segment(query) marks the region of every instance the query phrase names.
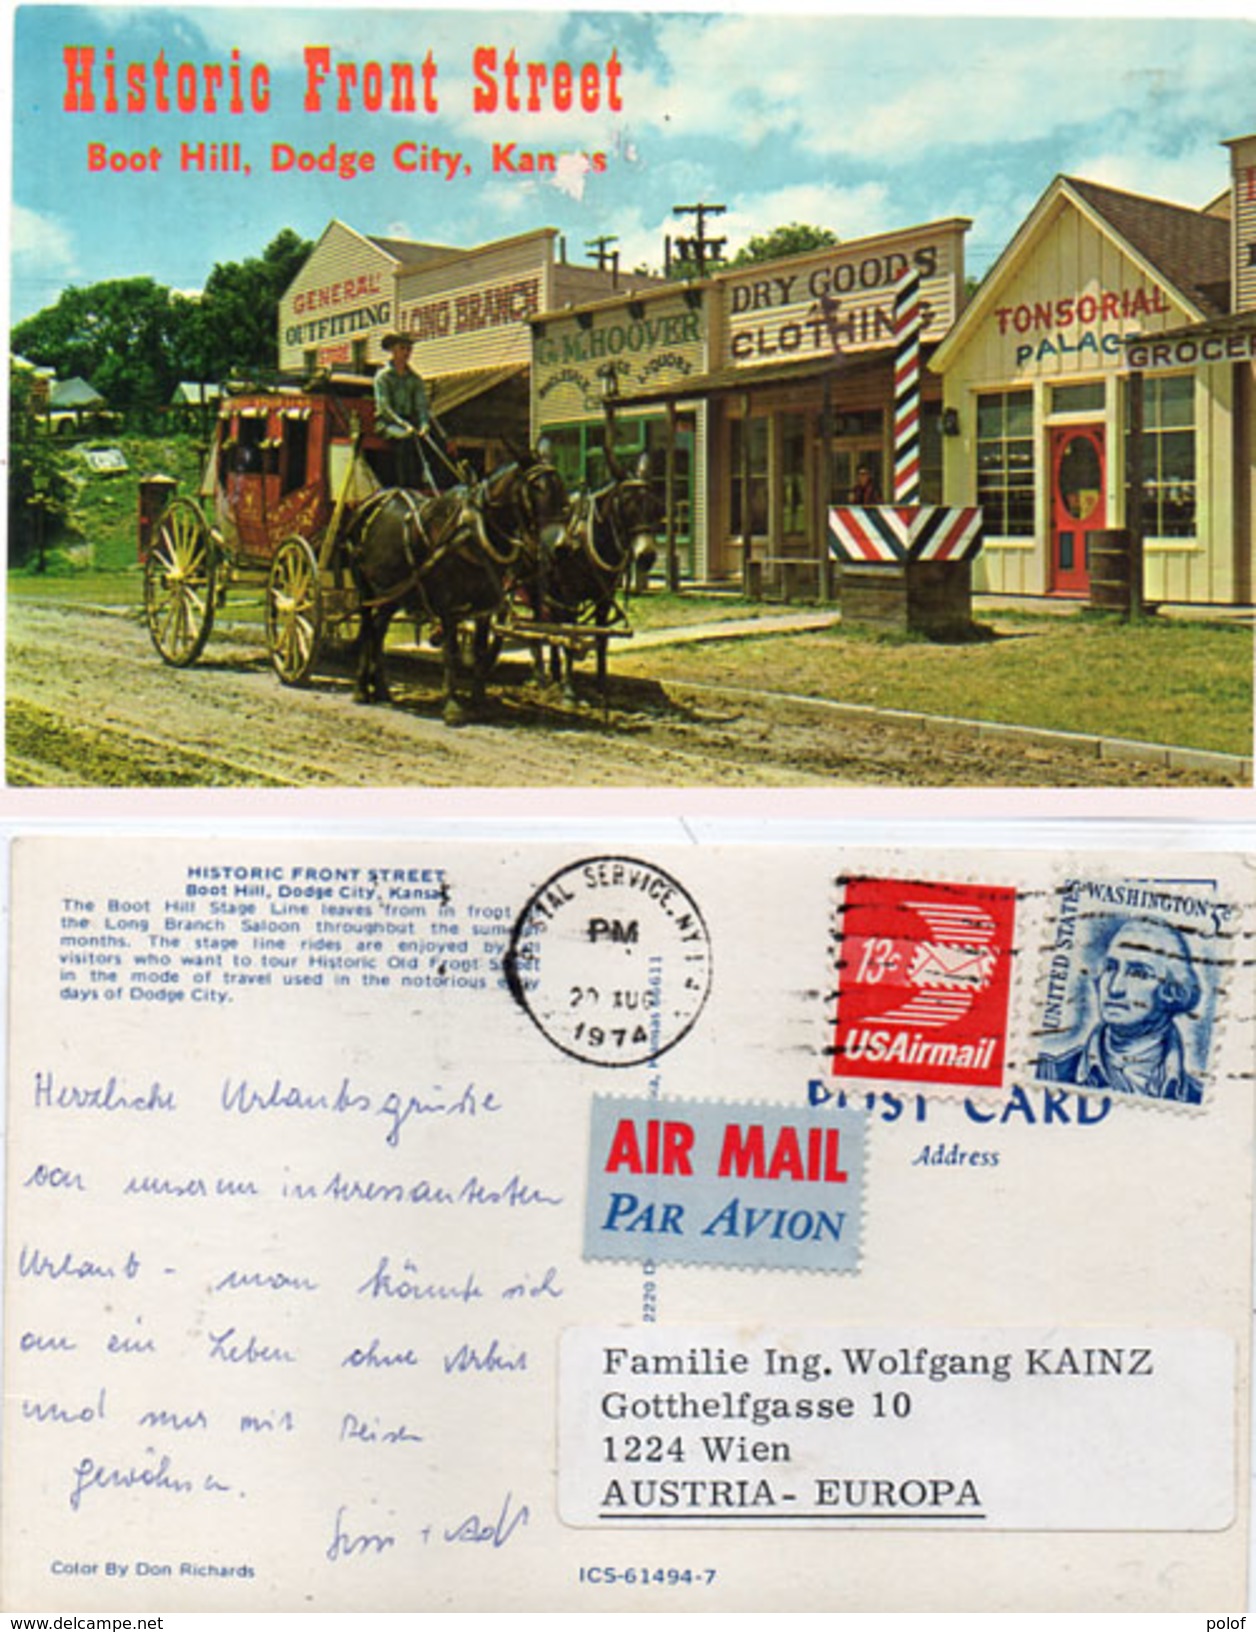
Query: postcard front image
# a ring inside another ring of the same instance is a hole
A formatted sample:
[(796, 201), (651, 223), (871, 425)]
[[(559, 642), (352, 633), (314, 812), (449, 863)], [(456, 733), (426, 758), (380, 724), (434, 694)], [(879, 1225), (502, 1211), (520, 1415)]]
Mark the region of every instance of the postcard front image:
[[(15, 38), (7, 779), (17, 787), (526, 786), (1247, 788), (1252, 782), (1253, 188), (1256, 136), (1223, 124), (1201, 141), (1197, 107), (1239, 106), (1254, 48), (1249, 24), (1113, 18), (1095, 23), (1080, 59), (1067, 20), (923, 18), (911, 34), (876, 18), (554, 12), (368, 12), (352, 17), (287, 9), (248, 30), (235, 9), (18, 7)], [(1006, 92), (990, 104), (989, 61)]]

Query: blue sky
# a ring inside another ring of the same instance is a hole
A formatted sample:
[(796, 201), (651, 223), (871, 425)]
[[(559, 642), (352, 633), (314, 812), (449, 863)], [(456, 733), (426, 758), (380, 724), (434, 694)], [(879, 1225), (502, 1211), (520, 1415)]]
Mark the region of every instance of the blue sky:
[[(624, 267), (661, 265), (664, 233), (684, 230), (672, 207), (702, 200), (727, 206), (714, 226), (734, 251), (752, 235), (795, 219), (825, 225), (846, 239), (954, 215), (972, 217), (967, 266), (983, 273), (1053, 176), (1061, 171), (1200, 206), (1226, 186), (1224, 139), (1256, 130), (1256, 23), (1221, 18), (952, 16), (726, 12), (235, 8), (22, 6), (16, 15), (10, 292), (14, 320), (53, 302), (64, 286), (143, 273), (182, 291), (200, 288), (214, 263), (257, 254), (283, 226), (315, 239), (334, 216), (361, 230), (468, 246), (546, 225), (565, 233), (573, 260), (597, 234), (616, 234)], [(353, 111), (333, 112), (334, 84), (324, 85), (321, 111), (304, 111), (306, 47), (324, 45), (346, 65), (435, 62), (436, 112), (368, 111), (355, 91)], [(496, 49), (498, 95), (506, 93), (501, 66), (512, 49), (521, 63), (598, 65), (600, 108), (475, 112), (472, 63), (477, 47)], [(205, 64), (230, 65), (235, 50), (246, 74), (263, 65), (270, 83), (267, 111), (201, 112)], [(373, 153), (375, 171), (350, 178), (273, 170), (276, 143), (316, 155), (334, 142), (340, 152)], [(103, 112), (105, 51), (120, 65), (144, 64), (146, 111)], [(183, 143), (237, 141), (250, 175), (182, 173), (178, 160)], [(65, 47), (94, 47), (96, 111), (66, 111)], [(153, 63), (196, 71), (195, 111), (155, 111)], [(398, 170), (392, 154), (405, 141), (463, 155), (455, 180)], [(494, 143), (562, 155), (556, 176), (493, 171)], [(158, 170), (92, 171), (91, 145), (122, 155), (161, 150)], [(621, 108), (609, 108), (613, 52)], [(580, 154), (605, 154), (605, 170), (589, 169)]]

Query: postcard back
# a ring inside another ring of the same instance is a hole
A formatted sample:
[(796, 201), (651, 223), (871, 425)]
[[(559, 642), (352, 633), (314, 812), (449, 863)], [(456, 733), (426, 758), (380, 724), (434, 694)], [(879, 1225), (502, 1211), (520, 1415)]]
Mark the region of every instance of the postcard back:
[(1252, 1102), (1251, 867), (1239, 857), (677, 846), (606, 855), (589, 846), (198, 838), (170, 841), (24, 839), (14, 847), (4, 1443), (3, 1600), (12, 1609), (1183, 1609), (1243, 1604), (1247, 1555)]

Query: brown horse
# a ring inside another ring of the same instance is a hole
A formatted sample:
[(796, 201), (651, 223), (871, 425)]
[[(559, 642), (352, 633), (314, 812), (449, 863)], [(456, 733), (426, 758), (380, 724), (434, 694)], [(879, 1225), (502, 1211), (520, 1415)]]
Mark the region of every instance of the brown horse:
[(490, 624), (503, 602), (505, 573), (521, 552), (537, 551), (542, 530), (556, 523), (565, 511), (566, 493), (560, 478), (545, 456), (531, 453), (498, 469), (482, 481), (458, 486), (432, 497), (406, 489), (387, 489), (373, 496), (359, 511), (349, 531), (349, 556), (361, 607), (356, 698), (363, 703), (389, 701), (382, 648), (393, 616), (402, 611), (438, 630), (444, 658), (444, 718), (447, 725), (461, 725), (482, 704), (490, 657)]
[[(605, 488), (572, 494), (562, 528), (547, 530), (540, 537), (540, 549), (522, 554), (510, 573), (537, 622), (590, 628), (595, 646), (599, 689), (605, 700), (609, 636), (605, 632), (619, 613), (615, 602), (628, 572), (654, 558), (659, 506), (648, 482), (648, 458), (644, 454), (631, 474), (606, 450), (613, 479)], [(567, 701), (575, 702), (574, 661), (570, 645), (551, 647), (552, 679), (561, 680)], [(544, 678), (543, 647), (533, 645), (538, 680)]]

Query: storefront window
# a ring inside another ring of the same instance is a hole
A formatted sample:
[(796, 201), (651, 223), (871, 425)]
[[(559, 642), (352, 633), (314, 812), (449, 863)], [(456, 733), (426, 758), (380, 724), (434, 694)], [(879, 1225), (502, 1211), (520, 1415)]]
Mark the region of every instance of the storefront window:
[(1196, 530), (1196, 467), (1194, 413), (1194, 377), (1189, 375), (1147, 377), (1144, 388), (1143, 489), (1142, 524), (1144, 537), (1194, 537)]
[[(835, 414), (830, 475), (830, 502), (840, 504), (859, 502), (885, 502), (892, 497), (892, 479), (887, 479), (883, 464), (884, 416), (880, 408), (854, 411), (846, 410)], [(860, 470), (866, 471), (875, 497), (869, 499), (864, 492), (867, 483), (860, 478)]]
[[(596, 423), (545, 427), (543, 431), (555, 467), (569, 491), (606, 486), (611, 478), (605, 455), (603, 425)], [(641, 452), (649, 453), (649, 479), (657, 504), (657, 535), (661, 549), (666, 523), (668, 426), (666, 419), (619, 416), (616, 421), (616, 457), (631, 472)], [(681, 572), (692, 574), (692, 531), (695, 423), (691, 415), (680, 415), (677, 419), (675, 457), (674, 536), (681, 553)]]
[(1034, 454), (1032, 394), (1031, 390), (987, 394), (978, 398), (977, 425), (977, 500), (985, 512), (984, 529), (988, 537), (1034, 536)]
[[(693, 471), (693, 453), (696, 424), (690, 415), (681, 415), (677, 417), (675, 443), (675, 503), (674, 536), (678, 545), (686, 550), (682, 566), (683, 570), (691, 571)], [(666, 516), (668, 427), (665, 421), (654, 419), (644, 422), (647, 449), (650, 456), (650, 479), (660, 519)], [(660, 520), (658, 538), (663, 539), (665, 524)]]
[(880, 408), (859, 410), (840, 410), (835, 416), (834, 434), (840, 439), (880, 440), (882, 434), (884, 415)]
[[(550, 458), (568, 490), (585, 489), (597, 490), (612, 481), (605, 453), (605, 432), (602, 423), (569, 426), (545, 426), (541, 435), (549, 446)], [(630, 464), (641, 447), (638, 421), (623, 421), (616, 424), (616, 456)]]
[(797, 414), (785, 414), (782, 419), (782, 530), (785, 535), (801, 535), (807, 531), (806, 472), (807, 421), (804, 416)]
[(1056, 414), (1085, 412), (1102, 415), (1105, 405), (1105, 384), (1101, 381), (1055, 386), (1051, 388), (1051, 411)]
[(566, 488), (570, 491), (584, 486), (584, 437), (583, 428), (578, 426), (546, 427), (542, 435), (548, 444), (551, 459)]
[(733, 420), (730, 425), (731, 529), (734, 536), (744, 536), (747, 530), (747, 518), (751, 535), (766, 535), (768, 528), (768, 437), (769, 421), (764, 417), (749, 420), (748, 446), (749, 486), (747, 511), (746, 474), (743, 449), (745, 445), (745, 420)]

